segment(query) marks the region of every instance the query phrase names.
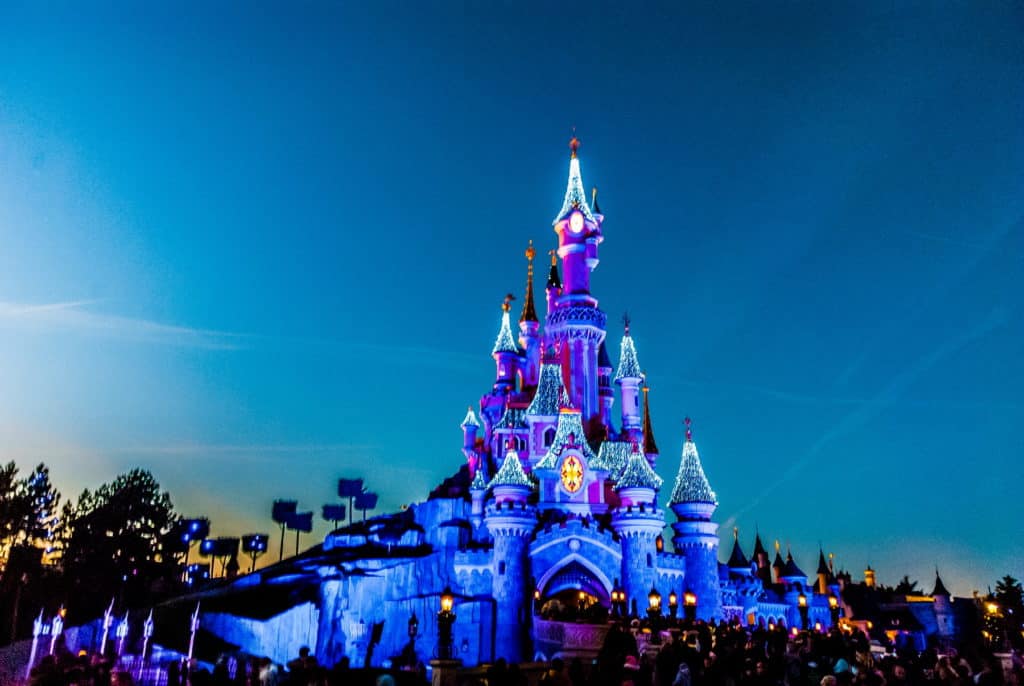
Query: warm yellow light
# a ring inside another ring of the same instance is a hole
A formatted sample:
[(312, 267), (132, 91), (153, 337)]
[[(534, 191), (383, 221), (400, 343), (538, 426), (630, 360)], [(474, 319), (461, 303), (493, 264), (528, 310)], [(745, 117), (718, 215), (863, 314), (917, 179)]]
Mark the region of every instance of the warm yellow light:
[(541, 598), (541, 594), (539, 590), (540, 589), (535, 589), (534, 594), (534, 598), (535, 600), (539, 600)]
[(670, 606), (676, 606), (678, 602), (678, 598), (675, 592), (673, 590), (669, 595), (669, 602)]
[(868, 630), (873, 629), (873, 622), (869, 621), (867, 621), (866, 625), (867, 625)]
[(660, 593), (656, 589), (652, 587), (648, 597), (649, 601), (649, 607), (654, 610), (660, 609), (662, 599)]
[(837, 608), (838, 604), (838, 599), (833, 594), (828, 597), (829, 608), (833, 609)]
[(773, 623), (769, 623), (768, 627), (770, 631), (774, 631), (775, 629), (775, 624)]
[(688, 591), (684, 593), (684, 604), (689, 607), (696, 606), (697, 600), (697, 596), (692, 592)]
[(995, 603), (989, 601), (986, 605), (986, 611), (990, 614), (995, 614), (999, 611), (999, 606)]
[(793, 636), (797, 636), (798, 634), (799, 633), (797, 628), (793, 626), (792, 630), (792, 634)]
[(803, 594), (801, 593), (798, 597), (798, 603), (799, 607), (803, 608), (807, 607), (807, 597)]
[(446, 587), (441, 595), (441, 608), (443, 612), (449, 612), (452, 610), (454, 603), (454, 597), (450, 588)]
[(816, 622), (815, 625), (815, 630), (820, 632), (821, 630), (822, 632), (822, 625), (820, 622)]
[(585, 592), (581, 590), (579, 593), (579, 598), (581, 601), (585, 600), (586, 596), (586, 594)]

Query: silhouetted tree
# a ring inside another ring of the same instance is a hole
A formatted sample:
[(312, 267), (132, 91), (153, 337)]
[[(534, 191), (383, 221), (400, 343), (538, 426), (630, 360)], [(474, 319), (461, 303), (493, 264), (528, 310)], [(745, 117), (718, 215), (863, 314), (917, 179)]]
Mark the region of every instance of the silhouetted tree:
[(1020, 650), (1024, 649), (1024, 588), (1018, 580), (1010, 575), (1006, 575), (996, 583), (995, 591), (992, 597), (999, 607), (998, 614), (1002, 621), (1001, 630), (1008, 639), (1012, 647)]
[(168, 493), (160, 491), (160, 486), (147, 470), (135, 469), (98, 488), (95, 492), (84, 491), (73, 508), (67, 508), (67, 519), (63, 523), (63, 548), (62, 565), (68, 582), (69, 606), (86, 614), (96, 613), (115, 596), (120, 599), (119, 605), (135, 605), (176, 587), (178, 570), (173, 555), (164, 553), (164, 545), (178, 520)]
[(0, 556), (5, 562), (13, 546), (47, 547), (53, 547), (58, 518), (57, 514), (60, 496), (49, 480), (49, 469), (41, 463), (24, 479), (17, 479), (18, 470), (16, 464), (11, 462), (0, 468)]
[(918, 587), (918, 582), (910, 580), (908, 575), (904, 575), (895, 587), (894, 592), (901, 595), (918, 595), (922, 592)]

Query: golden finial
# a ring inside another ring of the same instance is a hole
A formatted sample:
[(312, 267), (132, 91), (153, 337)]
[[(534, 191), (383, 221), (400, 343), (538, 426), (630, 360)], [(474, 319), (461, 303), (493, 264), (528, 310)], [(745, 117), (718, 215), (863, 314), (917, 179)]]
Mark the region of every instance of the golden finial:
[(509, 312), (511, 308), (511, 303), (515, 298), (514, 294), (508, 293), (505, 297), (502, 304), (502, 310), (505, 312)]
[(573, 135), (569, 143), (569, 145), (571, 152), (571, 159), (575, 159), (577, 156), (577, 151), (581, 142), (578, 139), (575, 134), (575, 127), (573, 127)]
[(557, 266), (557, 249), (548, 250), (551, 261), (551, 266)]
[(776, 539), (774, 543), (774, 545), (777, 555), (780, 551), (781, 547), (780, 543), (778, 539)]
[(734, 526), (734, 541), (738, 541), (738, 526)]
[(528, 247), (525, 252), (526, 257), (530, 263), (532, 269), (532, 262), (536, 254), (536, 251), (533, 246), (532, 239), (529, 242)]

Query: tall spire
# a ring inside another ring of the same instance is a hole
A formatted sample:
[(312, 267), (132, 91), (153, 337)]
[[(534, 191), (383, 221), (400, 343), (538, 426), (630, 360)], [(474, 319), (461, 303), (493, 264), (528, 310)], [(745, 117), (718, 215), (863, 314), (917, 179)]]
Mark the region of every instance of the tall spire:
[(597, 222), (587, 202), (581, 175), (579, 160), (577, 156), (577, 151), (579, 147), (579, 141), (574, 135), (569, 144), (571, 152), (567, 189), (562, 207), (552, 224), (556, 224), (567, 216), (572, 210), (577, 209), (581, 212), (587, 220), (596, 224)]
[(630, 334), (630, 320), (628, 314), (623, 316), (624, 328), (624, 335), (621, 343), (619, 367), (615, 377), (616, 382), (626, 378), (634, 378), (638, 379), (642, 378), (642, 372), (639, 364), (635, 347), (633, 340)]
[(616, 489), (631, 488), (647, 488), (658, 491), (663, 481), (654, 471), (640, 452), (638, 446), (634, 443), (632, 453), (622, 473), (618, 478)]
[(528, 261), (526, 292), (522, 311), (519, 320), (521, 322), (527, 321), (536, 322), (538, 321), (534, 303), (533, 280), (533, 262), (536, 252), (530, 239), (525, 255)]
[(503, 312), (501, 325), (491, 354), (504, 353), (514, 353), (518, 354), (519, 350), (511, 331), (509, 311), (510, 313), (511, 303), (514, 298), (513, 294), (507, 294), (502, 304), (502, 308)]
[(687, 428), (681, 463), (672, 494), (671, 504), (684, 503), (705, 503), (717, 505), (717, 498), (706, 477), (695, 444), (692, 439), (691, 422), (688, 416), (684, 421)]
[(642, 373), (643, 385), (642, 389), (643, 393), (643, 452), (648, 455), (657, 454), (659, 453), (655, 440), (650, 415), (648, 395), (649, 393), (649, 388), (646, 382), (646, 375)]

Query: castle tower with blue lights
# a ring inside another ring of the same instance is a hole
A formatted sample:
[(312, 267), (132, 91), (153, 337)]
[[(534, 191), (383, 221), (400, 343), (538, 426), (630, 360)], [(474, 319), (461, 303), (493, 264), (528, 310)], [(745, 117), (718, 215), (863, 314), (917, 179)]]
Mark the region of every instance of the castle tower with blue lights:
[[(565, 195), (555, 216), (541, 320), (534, 292), (534, 264), (541, 245), (526, 247), (526, 282), (516, 323), (512, 319), (516, 294), (506, 294), (495, 313), (496, 336), (489, 350), (495, 368), (487, 389), (461, 420), (461, 444), (450, 461), (453, 473), (419, 503), (332, 531), (319, 547), (235, 580), (227, 592), (271, 591), (288, 600), (274, 617), (234, 624), (212, 608), (202, 626), (226, 641), (285, 662), (303, 645), (315, 645), (320, 663), (379, 664), (451, 653), (466, 664), (596, 655), (610, 620), (658, 615), (653, 598), (686, 598), (688, 617), (754, 624), (792, 624), (804, 620), (826, 629), (839, 617), (828, 598), (840, 592), (830, 566), (819, 565), (817, 583), (811, 585), (790, 554), (784, 562), (777, 551), (774, 577), (759, 533), (748, 559), (736, 530), (728, 563), (719, 562), (718, 500), (707, 475), (723, 468), (719, 457), (712, 455), (708, 473), (697, 449), (690, 420), (667, 440), (680, 446), (678, 463), (661, 455), (654, 435), (649, 378), (641, 366), (642, 333), (655, 327), (624, 318), (609, 342), (607, 320), (591, 287), (606, 229), (595, 191), (587, 201), (577, 138), (572, 138)], [(455, 620), (448, 635), (434, 622), (411, 620), (437, 616), (439, 598), (450, 588)], [(658, 471), (676, 475), (668, 491)], [(673, 371), (652, 369), (651, 380)], [(671, 526), (671, 547), (663, 542), (667, 526)], [(204, 595), (203, 608), (214, 607)]]

